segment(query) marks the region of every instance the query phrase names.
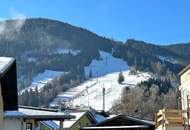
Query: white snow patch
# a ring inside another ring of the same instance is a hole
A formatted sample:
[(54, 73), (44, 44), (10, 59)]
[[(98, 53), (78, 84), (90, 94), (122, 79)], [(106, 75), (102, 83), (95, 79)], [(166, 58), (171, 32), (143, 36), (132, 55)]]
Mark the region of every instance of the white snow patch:
[(46, 70), (44, 72), (37, 75), (33, 80), (31, 86), (28, 87), (20, 91), (21, 94), (26, 91), (35, 90), (37, 87), (38, 91), (41, 91), (44, 86), (48, 83), (52, 81), (54, 79), (64, 74), (65, 72), (60, 71)]
[(158, 56), (158, 57), (162, 62), (166, 61), (171, 63), (176, 64), (178, 63), (177, 60), (173, 59), (175, 58), (170, 57)]
[(7, 67), (8, 66), (10, 65), (11, 62), (12, 64), (13, 58), (7, 57), (0, 57), (0, 73), (2, 73)]
[(37, 62), (37, 59), (33, 57), (29, 57), (27, 58), (28, 62)]
[(90, 65), (85, 67), (85, 76), (88, 77), (89, 77), (90, 70), (92, 72), (92, 76), (94, 77), (101, 76), (111, 73), (116, 72), (127, 70), (129, 69), (129, 67), (126, 61), (123, 60), (118, 58), (113, 57), (111, 53), (107, 53), (107, 52), (100, 51), (100, 56), (101, 60), (93, 60)]
[(66, 54), (71, 53), (73, 55), (77, 55), (82, 51), (78, 50), (70, 49), (64, 48), (60, 48), (58, 49), (51, 54)]

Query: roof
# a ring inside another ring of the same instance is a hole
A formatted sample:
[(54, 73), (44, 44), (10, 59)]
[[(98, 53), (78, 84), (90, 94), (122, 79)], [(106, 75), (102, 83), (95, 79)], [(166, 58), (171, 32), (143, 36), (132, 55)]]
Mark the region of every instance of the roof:
[(180, 76), (185, 73), (189, 68), (190, 70), (190, 64), (188, 65), (183, 69), (181, 69), (183, 70), (179, 72), (178, 75)]
[(18, 118), (25, 119), (29, 119), (44, 120), (61, 120), (74, 118), (76, 116), (74, 116), (67, 114), (66, 114), (62, 112), (55, 112), (51, 111), (39, 110), (29, 109), (23, 108), (19, 108), (18, 111), (5, 111), (4, 113), (4, 117), (8, 119), (13, 119)]
[(58, 129), (60, 128), (59, 125), (54, 122), (54, 121), (49, 120), (47, 121), (41, 121), (41, 123), (49, 128)]
[(13, 63), (15, 59), (10, 57), (0, 57), (0, 74), (4, 73), (9, 66)]
[[(74, 112), (70, 113), (70, 114), (75, 116), (75, 118), (67, 120), (66, 119), (63, 123), (63, 128), (69, 128), (75, 124), (80, 118), (86, 114), (86, 112)], [(53, 121), (58, 125), (59, 125), (59, 121)]]
[(19, 105), (19, 108), (23, 108), (28, 109), (36, 110), (49, 111), (54, 112), (58, 112), (58, 110), (57, 109), (45, 108), (37, 107), (29, 106), (25, 106)]
[[(124, 115), (119, 115), (115, 116), (111, 117), (113, 118), (108, 118), (108, 119), (97, 124), (97, 126), (101, 126), (107, 123), (111, 123), (111, 121), (113, 125), (113, 121), (118, 119), (121, 118), (122, 118), (124, 122), (127, 120), (132, 121), (136, 122), (135, 125), (143, 125), (154, 126), (155, 125), (154, 121), (146, 120), (133, 117)], [(121, 121), (119, 125), (123, 124)], [(125, 118), (126, 120), (124, 120)]]
[(105, 129), (131, 129), (129, 130), (136, 128), (136, 129), (141, 128), (150, 128), (148, 126), (144, 125), (136, 125), (132, 126), (109, 126), (95, 127), (85, 127), (81, 128), (84, 130), (93, 129), (102, 129), (100, 130)]
[[(89, 112), (90, 111), (77, 111), (73, 112), (68, 113), (75, 116), (76, 117), (68, 120), (64, 120), (63, 124), (63, 128), (70, 128), (79, 120), (81, 120), (79, 119), (85, 115), (89, 117), (88, 118), (94, 122), (95, 124), (96, 122), (96, 121), (91, 115)], [(51, 128), (57, 129), (56, 128), (58, 127), (59, 129), (60, 123), (59, 121), (52, 120), (54, 121), (43, 121), (43, 124), (50, 127)]]

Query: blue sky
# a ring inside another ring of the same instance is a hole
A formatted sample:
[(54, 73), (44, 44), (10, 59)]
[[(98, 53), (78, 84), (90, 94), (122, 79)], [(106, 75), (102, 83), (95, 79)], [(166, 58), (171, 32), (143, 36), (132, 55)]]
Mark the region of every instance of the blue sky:
[(88, 29), (100, 35), (115, 39), (116, 40), (125, 41), (130, 38), (141, 40), (158, 44), (170, 44), (175, 43), (190, 42), (190, 0), (1, 0), (0, 9), (0, 18), (3, 19), (14, 18), (18, 16), (33, 17), (43, 17), (60, 20), (68, 23)]

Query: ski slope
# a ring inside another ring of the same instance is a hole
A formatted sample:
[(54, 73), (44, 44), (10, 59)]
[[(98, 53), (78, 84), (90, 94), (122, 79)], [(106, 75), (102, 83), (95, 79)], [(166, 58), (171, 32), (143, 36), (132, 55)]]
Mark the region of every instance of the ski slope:
[(38, 91), (41, 91), (44, 86), (48, 83), (52, 81), (54, 79), (66, 73), (61, 71), (45, 70), (44, 72), (39, 74), (35, 77), (33, 79), (32, 84), (28, 87), (20, 91), (20, 95), (21, 94), (26, 91), (34, 90), (34, 92), (37, 87)]
[[(119, 99), (121, 95), (122, 91), (125, 87), (134, 87), (136, 84), (142, 82), (140, 81), (148, 80), (150, 77), (151, 76), (147, 73), (140, 72), (136, 75), (131, 75), (129, 74), (129, 70), (123, 71), (123, 73), (125, 80), (123, 83), (124, 84), (118, 84), (117, 78), (118, 79), (119, 72), (112, 73), (98, 78), (94, 78), (78, 86), (79, 88), (83, 88), (86, 87), (86, 91), (82, 93), (81, 92), (81, 96), (72, 100), (72, 103), (74, 107), (82, 106), (85, 107), (91, 106), (93, 108), (97, 110), (102, 110), (103, 108), (103, 93), (102, 89), (104, 86), (105, 90), (105, 110), (108, 111), (112, 106), (115, 100)], [(89, 86), (86, 84), (90, 84), (92, 81), (93, 85)]]
[[(140, 72), (139, 71), (137, 75), (130, 75), (129, 73), (130, 71), (127, 62), (121, 59), (113, 57), (111, 53), (100, 51), (100, 59), (98, 60), (93, 60), (90, 65), (85, 67), (85, 74), (88, 79), (88, 77), (91, 70), (93, 78), (87, 80), (80, 85), (74, 88), (69, 89), (68, 91), (59, 93), (55, 99), (49, 104), (51, 108), (52, 107), (58, 106), (60, 102), (64, 102), (71, 107), (85, 109), (90, 106), (95, 109), (98, 110), (102, 110), (103, 106), (103, 94), (102, 90), (104, 86), (105, 90), (105, 110), (107, 111), (111, 108), (114, 101), (120, 98), (122, 91), (125, 87), (134, 87), (136, 84), (141, 82), (150, 78), (150, 74), (146, 73)], [(125, 78), (125, 80), (122, 84), (118, 84), (118, 76), (121, 71), (122, 71)]]
[(103, 51), (99, 51), (100, 55), (100, 60), (93, 60), (90, 65), (85, 67), (85, 73), (86, 77), (89, 77), (90, 70), (92, 72), (92, 76), (95, 77), (102, 76), (110, 73), (124, 71), (124, 70), (128, 70), (129, 68), (129, 67), (126, 61), (123, 60), (118, 58), (113, 57), (111, 53), (108, 53)]

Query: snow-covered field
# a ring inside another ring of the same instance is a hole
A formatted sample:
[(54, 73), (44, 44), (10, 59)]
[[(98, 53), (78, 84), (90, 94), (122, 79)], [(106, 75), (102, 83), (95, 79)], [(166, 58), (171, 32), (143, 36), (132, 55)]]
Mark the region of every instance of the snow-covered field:
[[(137, 75), (130, 75), (129, 72), (130, 72), (129, 67), (126, 62), (121, 59), (116, 58), (112, 56), (112, 54), (101, 51), (100, 52), (100, 59), (102, 60), (93, 60), (91, 64), (90, 65), (85, 67), (85, 73), (88, 78), (90, 71), (92, 71), (93, 78), (90, 79), (85, 81), (85, 82), (78, 86), (74, 88), (72, 88), (65, 92), (60, 93), (54, 101), (50, 103), (50, 107), (57, 106), (59, 101), (63, 101), (67, 102), (74, 107), (82, 107), (86, 108), (89, 106), (97, 110), (102, 110), (103, 106), (103, 86), (105, 89), (105, 109), (106, 111), (110, 109), (115, 100), (116, 100), (121, 97), (122, 90), (126, 87), (134, 87), (136, 84), (141, 82), (150, 78), (150, 74), (146, 73), (140, 72), (139, 71)], [(122, 71), (125, 78), (125, 80), (122, 84), (118, 84), (118, 76), (121, 71)]]
[(35, 90), (37, 88), (39, 92), (48, 82), (50, 82), (54, 79), (64, 74), (65, 72), (60, 71), (46, 70), (44, 72), (39, 74), (33, 79), (32, 84), (28, 87), (20, 91), (21, 94), (26, 91), (33, 90)]

